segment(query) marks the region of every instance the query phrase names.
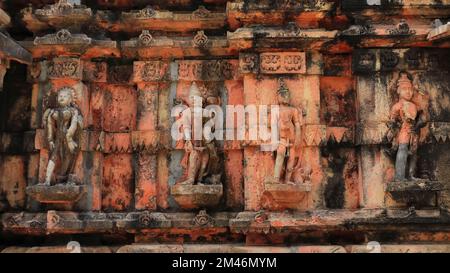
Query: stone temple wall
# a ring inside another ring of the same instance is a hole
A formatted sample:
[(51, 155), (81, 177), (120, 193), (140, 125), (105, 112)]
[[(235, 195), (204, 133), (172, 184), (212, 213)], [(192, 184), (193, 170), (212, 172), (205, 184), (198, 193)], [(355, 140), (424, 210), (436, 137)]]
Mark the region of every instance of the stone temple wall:
[[(444, 0), (357, 0), (257, 0), (83, 1), (19, 0), (0, 3), (0, 203), (0, 248), (7, 252), (65, 251), (68, 240), (91, 246), (87, 251), (154, 252), (221, 252), (264, 251), (266, 245), (274, 252), (366, 251), (361, 245), (373, 240), (387, 245), (384, 251), (448, 251), (450, 216), (450, 23), (450, 1)], [(249, 138), (252, 127), (247, 117), (231, 116), (235, 123), (217, 126), (215, 132), (225, 133), (243, 128), (244, 139), (186, 141), (174, 139), (171, 129), (184, 118), (172, 113), (178, 106), (189, 106), (194, 95), (203, 98), (203, 106), (217, 106), (227, 115), (233, 114), (227, 107), (256, 108), (258, 114), (269, 111), (264, 106), (280, 105), (279, 126), (289, 128), (275, 150), (263, 150), (265, 140)]]

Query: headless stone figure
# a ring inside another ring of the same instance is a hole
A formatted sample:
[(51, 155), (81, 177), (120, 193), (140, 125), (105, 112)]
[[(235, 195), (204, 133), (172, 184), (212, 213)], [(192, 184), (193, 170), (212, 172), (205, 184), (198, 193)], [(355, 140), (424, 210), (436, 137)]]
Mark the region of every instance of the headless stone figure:
[(57, 100), (58, 107), (47, 109), (44, 115), (43, 123), (46, 130), (49, 149), (50, 149), (50, 153), (49, 160), (46, 172), (45, 185), (50, 185), (53, 174), (56, 172), (56, 178), (57, 182), (62, 182), (67, 181), (69, 174), (72, 173), (79, 147), (79, 134), (82, 128), (82, 117), (78, 109), (73, 104), (73, 98), (74, 90), (66, 87), (58, 91)]
[(278, 126), (280, 141), (277, 149), (274, 173), (274, 180), (280, 183), (281, 174), (284, 167), (285, 172), (284, 183), (293, 183), (292, 179), (292, 175), (299, 165), (299, 155), (296, 150), (296, 149), (300, 143), (301, 123), (301, 114), (299, 109), (290, 105), (290, 94), (288, 89), (281, 81), (279, 91), (278, 89), (279, 111)]
[(420, 129), (426, 125), (426, 120), (416, 104), (412, 101), (414, 94), (413, 86), (406, 73), (401, 73), (397, 86), (397, 92), (399, 96), (399, 101), (391, 108), (390, 117), (390, 121), (388, 122), (389, 132), (393, 141), (392, 145), (394, 150), (397, 149), (395, 164), (395, 181), (404, 181), (408, 179), (416, 179), (415, 177), (417, 162), (417, 150), (418, 146)]

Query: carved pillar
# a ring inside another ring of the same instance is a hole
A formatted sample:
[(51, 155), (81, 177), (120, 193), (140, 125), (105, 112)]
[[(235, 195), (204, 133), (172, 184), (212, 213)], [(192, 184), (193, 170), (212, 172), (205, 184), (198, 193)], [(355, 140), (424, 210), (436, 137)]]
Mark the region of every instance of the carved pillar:
[(138, 210), (156, 210), (158, 206), (165, 207), (163, 203), (158, 205), (158, 194), (159, 188), (163, 188), (167, 181), (158, 181), (158, 175), (159, 171), (158, 164), (158, 153), (165, 153), (164, 148), (164, 131), (160, 130), (158, 119), (159, 97), (163, 94), (167, 94), (167, 85), (166, 83), (169, 79), (170, 71), (168, 62), (158, 61), (138, 61), (134, 63), (134, 71), (133, 80), (137, 85), (137, 106), (136, 131), (133, 132), (133, 147), (137, 153), (135, 201), (135, 208)]
[(125, 211), (134, 207), (133, 196), (135, 191), (134, 186), (134, 172), (133, 170), (134, 158), (132, 142), (132, 134), (136, 129), (137, 95), (136, 89), (132, 82), (133, 66), (126, 64), (110, 64), (108, 68), (107, 83), (104, 87), (104, 103), (102, 119), (103, 125), (104, 139), (102, 150), (105, 155), (103, 167), (102, 194), (102, 210), (113, 211)]

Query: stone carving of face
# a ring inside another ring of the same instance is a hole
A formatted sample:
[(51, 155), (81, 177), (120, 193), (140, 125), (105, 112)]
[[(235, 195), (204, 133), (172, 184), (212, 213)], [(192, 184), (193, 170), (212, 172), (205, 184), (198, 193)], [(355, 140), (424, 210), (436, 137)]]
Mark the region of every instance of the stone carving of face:
[(59, 91), (57, 98), (58, 103), (61, 107), (65, 107), (70, 105), (73, 99), (71, 90), (69, 89), (63, 89)]
[(196, 106), (200, 106), (200, 108), (203, 104), (203, 98), (198, 87), (197, 86), (194, 81), (191, 86), (189, 92), (187, 100), (187, 102), (190, 107)]
[(200, 108), (203, 104), (203, 98), (199, 96), (195, 95), (189, 95), (188, 100), (188, 105), (192, 107), (196, 105), (200, 106)]
[(279, 104), (283, 104), (285, 105), (290, 103), (290, 96), (289, 92), (281, 92), (279, 93), (278, 94), (278, 98)]
[(404, 86), (399, 86), (398, 88), (398, 92), (401, 98), (405, 100), (410, 101), (412, 99), (413, 95), (413, 91), (412, 87)]
[(220, 101), (218, 97), (213, 97), (211, 96), (206, 99), (206, 103), (209, 105), (219, 105), (220, 103)]

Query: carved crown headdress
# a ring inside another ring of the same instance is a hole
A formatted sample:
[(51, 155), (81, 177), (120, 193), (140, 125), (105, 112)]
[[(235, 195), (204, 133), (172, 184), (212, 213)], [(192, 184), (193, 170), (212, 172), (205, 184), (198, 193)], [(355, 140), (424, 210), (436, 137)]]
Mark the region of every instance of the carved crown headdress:
[(190, 87), (189, 92), (189, 97), (194, 96), (202, 97), (202, 95), (200, 91), (200, 90), (195, 82), (193, 82)]
[(401, 73), (400, 77), (398, 81), (397, 86), (398, 90), (402, 88), (412, 88), (413, 86), (411, 81), (408, 77), (407, 73)]
[(287, 87), (285, 82), (284, 79), (280, 79), (279, 82), (279, 87), (277, 93), (282, 95), (289, 94), (290, 91), (289, 90)]

